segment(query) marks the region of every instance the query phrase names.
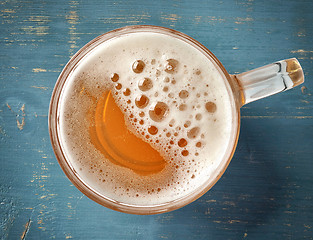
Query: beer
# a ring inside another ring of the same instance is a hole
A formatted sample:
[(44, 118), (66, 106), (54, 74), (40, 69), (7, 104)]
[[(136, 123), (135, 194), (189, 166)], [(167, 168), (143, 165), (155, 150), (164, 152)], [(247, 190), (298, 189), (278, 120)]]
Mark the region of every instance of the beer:
[(59, 103), (59, 138), (66, 159), (82, 181), (97, 193), (117, 202), (139, 206), (150, 206), (167, 203), (184, 197), (205, 184), (211, 178), (216, 178), (216, 170), (229, 155), (229, 148), (233, 143), (234, 113), (234, 102), (224, 75), (212, 60), (198, 49), (185, 41), (166, 34), (145, 31), (130, 33), (115, 37), (101, 43), (94, 48), (80, 60), (69, 75), (63, 88)]

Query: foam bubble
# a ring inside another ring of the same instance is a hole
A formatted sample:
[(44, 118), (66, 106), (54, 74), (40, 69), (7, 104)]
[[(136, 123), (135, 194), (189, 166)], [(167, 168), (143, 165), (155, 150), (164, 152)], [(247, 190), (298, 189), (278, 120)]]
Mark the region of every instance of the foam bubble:
[(115, 86), (116, 89), (118, 90), (122, 89), (122, 84), (118, 83), (116, 83)]
[(112, 82), (117, 82), (119, 79), (119, 75), (115, 73), (113, 73), (110, 78)]
[(139, 81), (138, 86), (141, 91), (146, 91), (150, 90), (153, 86), (153, 83), (151, 79), (146, 77), (146, 78), (143, 79)]
[(169, 111), (169, 108), (167, 104), (163, 102), (157, 102), (153, 105), (152, 105), (149, 111), (149, 115), (152, 120), (156, 122), (160, 122), (164, 120), (166, 117)]
[(152, 135), (156, 135), (158, 132), (158, 128), (154, 126), (151, 126), (148, 128), (148, 132)]
[(179, 105), (179, 110), (181, 111), (185, 111), (187, 109), (187, 105), (186, 104), (183, 104)]
[(201, 120), (202, 119), (202, 115), (203, 114), (199, 113), (195, 115), (195, 119), (197, 120)]
[(123, 92), (123, 93), (125, 96), (129, 96), (131, 93), (130, 89), (128, 88), (126, 88)]
[(179, 97), (183, 99), (187, 98), (189, 96), (189, 92), (186, 90), (181, 90), (179, 93)]
[(149, 98), (145, 95), (141, 95), (137, 97), (135, 101), (136, 106), (141, 109), (145, 108), (148, 104), (149, 102)]
[(181, 155), (185, 157), (189, 155), (189, 151), (187, 150), (183, 150), (181, 153)]
[(207, 102), (205, 105), (206, 110), (210, 113), (214, 113), (216, 111), (217, 107), (215, 103), (213, 102)]
[(172, 74), (176, 71), (177, 71), (178, 66), (179, 62), (177, 60), (173, 59), (168, 59), (167, 61), (166, 59), (165, 72)]
[(145, 67), (145, 63), (141, 60), (136, 60), (133, 64), (132, 66), (132, 70), (136, 73), (137, 73), (137, 74), (142, 72), (143, 71)]
[(184, 127), (187, 128), (191, 125), (191, 121), (187, 121), (184, 123)]
[(199, 135), (200, 131), (200, 127), (194, 127), (188, 131), (187, 134), (188, 138), (193, 139), (197, 137)]
[(178, 146), (181, 147), (185, 147), (187, 144), (188, 143), (186, 139), (182, 138), (178, 141)]

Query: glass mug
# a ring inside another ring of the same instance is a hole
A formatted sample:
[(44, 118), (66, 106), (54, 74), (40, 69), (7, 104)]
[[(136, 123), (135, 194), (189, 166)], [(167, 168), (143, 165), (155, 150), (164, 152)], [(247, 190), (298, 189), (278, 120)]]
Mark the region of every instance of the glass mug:
[[(243, 73), (234, 75), (229, 74), (217, 58), (204, 46), (185, 34), (166, 28), (154, 26), (128, 26), (104, 34), (94, 39), (77, 52), (65, 66), (57, 81), (52, 95), (49, 112), (49, 127), (51, 142), (58, 161), (66, 175), (79, 190), (91, 199), (104, 206), (122, 212), (136, 214), (155, 214), (171, 211), (187, 205), (204, 194), (215, 184), (225, 171), (234, 153), (238, 139), (240, 122), (240, 107), (248, 103), (290, 89), (304, 82), (303, 72), (298, 61), (294, 58), (280, 61)], [(116, 141), (113, 147), (107, 147), (106, 135), (113, 131), (114, 137), (120, 137), (122, 127), (112, 130), (119, 120), (114, 114), (122, 110), (126, 113), (125, 121), (131, 120), (134, 127), (140, 128), (139, 132), (135, 129), (134, 136), (125, 135), (131, 142)], [(143, 162), (161, 145), (162, 158), (167, 160), (160, 162)], [(145, 159), (137, 165), (136, 159), (131, 163), (127, 154)], [(174, 123), (185, 121), (184, 125), (179, 125), (172, 131)], [(127, 102), (133, 107), (129, 107), (123, 99), (133, 95)], [(204, 128), (210, 125), (214, 126), (208, 133)], [(98, 129), (101, 124), (113, 124), (106, 127)], [(128, 110), (138, 115), (135, 122), (133, 113), (127, 114)], [(134, 183), (141, 184), (147, 189), (143, 190)], [(190, 125), (200, 124), (198, 130)], [(166, 128), (162, 125), (163, 120), (168, 124)], [(101, 91), (106, 92), (104, 101)], [(136, 132), (143, 134), (141, 140)], [(165, 104), (158, 107), (159, 102)], [(139, 150), (141, 142), (145, 142)], [(114, 100), (118, 102), (118, 109)], [(93, 135), (96, 139), (93, 144)]]

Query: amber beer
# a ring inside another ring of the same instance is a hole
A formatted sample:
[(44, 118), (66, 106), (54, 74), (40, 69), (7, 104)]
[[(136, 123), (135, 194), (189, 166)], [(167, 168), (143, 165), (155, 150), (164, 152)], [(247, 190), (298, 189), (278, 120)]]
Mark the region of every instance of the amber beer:
[(191, 194), (216, 174), (217, 169), (223, 160), (229, 157), (229, 146), (233, 140), (234, 116), (234, 100), (224, 75), (212, 60), (197, 48), (181, 39), (161, 31), (133, 31), (99, 42), (81, 57), (68, 75), (59, 98), (59, 141), (68, 164), (84, 187), (109, 201), (132, 206), (146, 207), (160, 205), (179, 200)]

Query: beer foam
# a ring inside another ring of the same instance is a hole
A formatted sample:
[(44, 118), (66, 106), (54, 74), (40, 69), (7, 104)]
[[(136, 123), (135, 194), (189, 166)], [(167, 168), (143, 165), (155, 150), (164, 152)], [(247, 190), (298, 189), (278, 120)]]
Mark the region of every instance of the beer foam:
[[(216, 171), (227, 155), (233, 139), (233, 128), (237, 121), (235, 115), (234, 102), (224, 78), (220, 71), (212, 62), (197, 49), (181, 40), (163, 34), (145, 32), (129, 34), (103, 42), (86, 56), (81, 61), (73, 71), (66, 83), (60, 101), (60, 136), (62, 147), (70, 163), (77, 173), (85, 182), (99, 193), (113, 200), (130, 204), (147, 206), (169, 202), (190, 194), (196, 189), (204, 184), (212, 177), (216, 175)], [(91, 142), (88, 130), (90, 121), (87, 117), (105, 91), (110, 91), (117, 104), (125, 115), (125, 122), (130, 130), (140, 138), (147, 142), (160, 153), (167, 163), (162, 171), (153, 174), (141, 175), (128, 168), (114, 164), (96, 149)]]

